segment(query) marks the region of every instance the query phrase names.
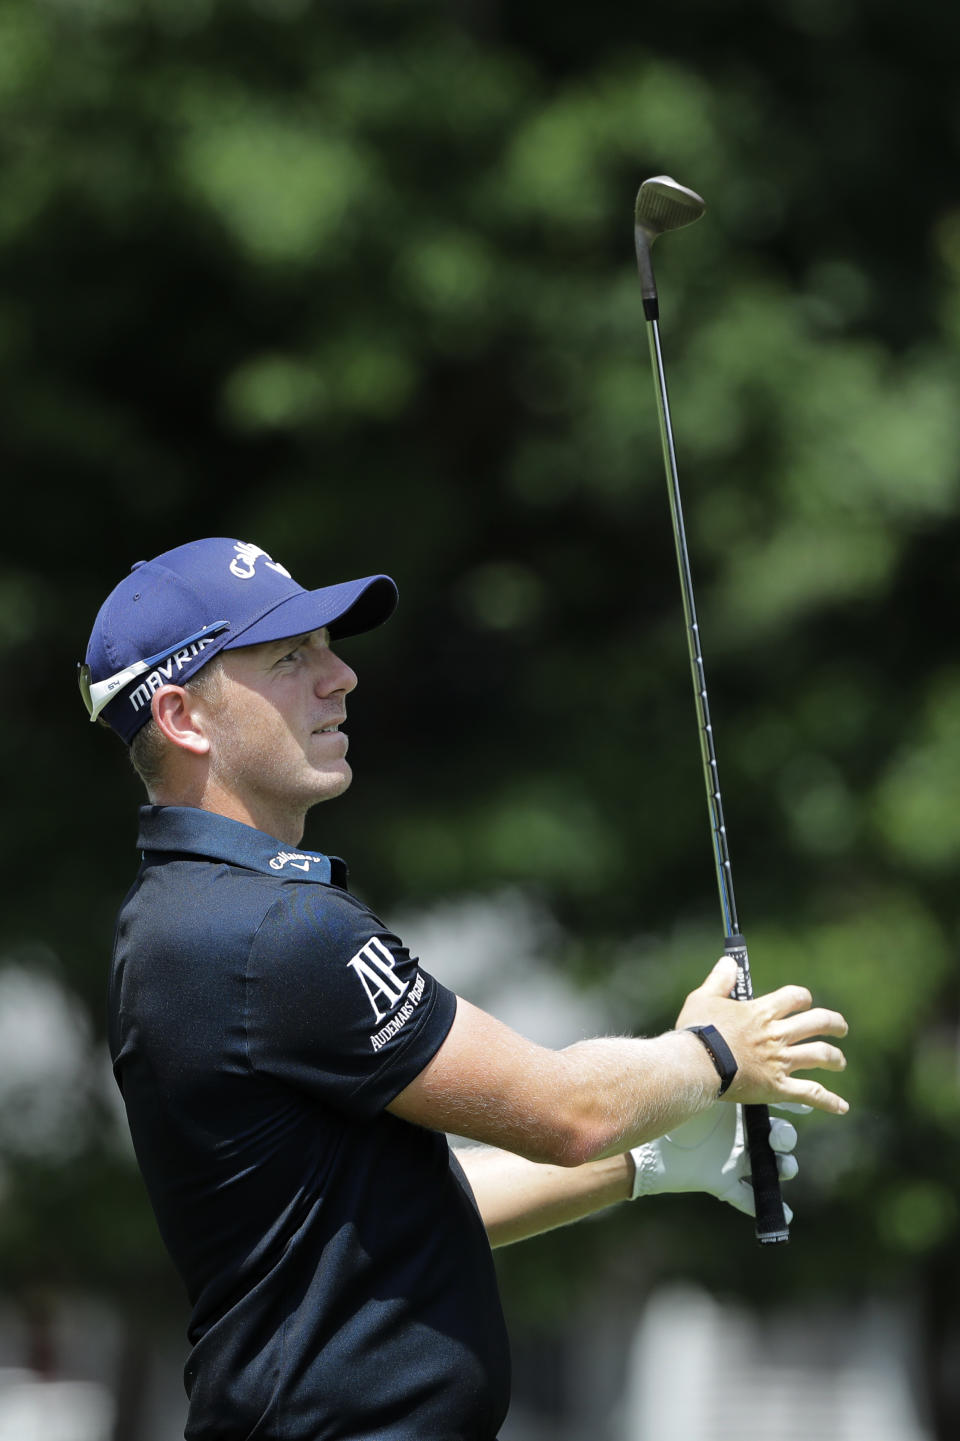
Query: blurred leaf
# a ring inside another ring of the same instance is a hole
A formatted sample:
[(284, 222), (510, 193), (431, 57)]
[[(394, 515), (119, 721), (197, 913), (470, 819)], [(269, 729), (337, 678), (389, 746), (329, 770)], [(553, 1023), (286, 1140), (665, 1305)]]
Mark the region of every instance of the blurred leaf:
[(911, 726), (912, 733), (894, 757), (876, 792), (876, 817), (889, 850), (918, 869), (942, 870), (954, 867), (960, 855), (960, 814), (956, 802), (960, 789), (960, 676), (953, 667), (940, 673), (932, 683), (919, 724)]

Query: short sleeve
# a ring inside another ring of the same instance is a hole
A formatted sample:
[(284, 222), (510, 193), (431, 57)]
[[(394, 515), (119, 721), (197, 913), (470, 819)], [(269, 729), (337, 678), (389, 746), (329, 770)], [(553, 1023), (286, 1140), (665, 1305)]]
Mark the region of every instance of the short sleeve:
[(457, 997), (433, 978), (374, 914), (349, 894), (322, 884), (285, 885), (261, 924), (252, 943), (247, 965), (245, 1019), (247, 1053), (254, 1069), (298, 1089), (351, 1116), (368, 1119), (378, 1113), (417, 1076), (439, 1048), (453, 1023)]

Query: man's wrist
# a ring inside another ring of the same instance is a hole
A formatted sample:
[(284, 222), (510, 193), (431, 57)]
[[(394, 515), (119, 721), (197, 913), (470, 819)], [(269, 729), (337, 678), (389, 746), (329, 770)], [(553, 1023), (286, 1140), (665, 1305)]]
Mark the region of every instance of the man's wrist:
[(684, 1028), (695, 1035), (709, 1055), (720, 1080), (718, 1097), (723, 1096), (731, 1085), (738, 1071), (738, 1066), (732, 1051), (716, 1027), (712, 1025), (695, 1025)]

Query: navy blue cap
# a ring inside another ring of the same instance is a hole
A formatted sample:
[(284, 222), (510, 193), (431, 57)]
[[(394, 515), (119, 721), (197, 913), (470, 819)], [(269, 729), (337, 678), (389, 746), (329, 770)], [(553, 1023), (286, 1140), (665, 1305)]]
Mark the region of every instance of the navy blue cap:
[(283, 639), (326, 627), (335, 639), (371, 630), (389, 618), (396, 606), (398, 588), (390, 577), (379, 574), (307, 592), (259, 546), (219, 536), (191, 542), (135, 566), (111, 593), (97, 615), (80, 672), (80, 687), (92, 721), (101, 716), (128, 743), (151, 715), (150, 697), (163, 683), (184, 683), (221, 650)]

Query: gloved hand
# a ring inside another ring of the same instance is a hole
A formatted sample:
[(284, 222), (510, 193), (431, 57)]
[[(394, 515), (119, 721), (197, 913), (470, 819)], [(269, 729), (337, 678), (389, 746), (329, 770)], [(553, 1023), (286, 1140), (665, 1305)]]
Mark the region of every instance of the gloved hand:
[[(635, 1163), (635, 1176), (631, 1200), (641, 1196), (665, 1193), (700, 1192), (711, 1194), (749, 1216), (756, 1213), (749, 1173), (749, 1156), (746, 1152), (742, 1108), (729, 1103), (719, 1102), (709, 1109), (664, 1136), (635, 1148), (630, 1153)], [(770, 1145), (777, 1156), (777, 1167), (782, 1182), (791, 1179), (797, 1174), (798, 1164), (792, 1153), (797, 1141), (797, 1133), (792, 1123), (779, 1117), (771, 1117)], [(788, 1224), (792, 1219), (792, 1211), (785, 1205), (784, 1211)], [(792, 1111), (811, 1109), (790, 1105)]]

